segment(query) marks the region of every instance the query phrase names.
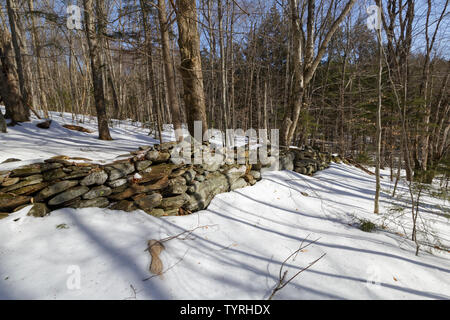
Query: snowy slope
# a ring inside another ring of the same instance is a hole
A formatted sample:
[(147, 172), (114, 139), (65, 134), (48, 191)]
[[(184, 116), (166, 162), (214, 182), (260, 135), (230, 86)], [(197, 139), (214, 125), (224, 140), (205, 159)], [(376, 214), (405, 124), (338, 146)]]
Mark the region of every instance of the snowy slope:
[[(141, 145), (152, 145), (159, 142), (148, 135), (149, 130), (144, 128), (138, 123), (132, 123), (129, 121), (114, 121), (114, 125), (110, 130), (113, 141), (104, 141), (98, 140), (97, 124), (95, 118), (86, 116), (79, 116), (79, 120), (83, 120), (83, 122), (72, 121), (72, 115), (67, 113), (61, 114), (52, 111), (51, 116), (53, 121), (49, 130), (36, 128), (36, 124), (43, 121), (37, 119), (33, 116), (31, 122), (25, 123), (12, 127), (8, 127), (8, 135), (0, 135), (0, 163), (9, 158), (13, 157), (28, 161), (20, 163), (20, 165), (42, 161), (52, 156), (60, 155), (64, 155), (72, 157), (82, 157), (91, 159), (97, 161), (110, 161), (116, 157), (137, 149)], [(92, 133), (85, 133), (71, 130), (61, 127), (65, 124), (77, 124), (94, 132)], [(172, 140), (173, 133), (165, 131), (163, 137), (164, 142)], [(0, 170), (8, 169), (10, 167), (0, 165)]]
[[(103, 209), (61, 209), (44, 218), (26, 217), (28, 207), (0, 221), (0, 299), (267, 299), (275, 288), (282, 262), (303, 243), (315, 242), (286, 262), (284, 270), (288, 270), (288, 278), (298, 270), (325, 254), (323, 258), (276, 294), (274, 299), (450, 299), (450, 254), (446, 251), (424, 249), (415, 257), (415, 246), (408, 238), (410, 234), (408, 212), (393, 221), (387, 221), (392, 200), (388, 195), (392, 186), (386, 177), (382, 181), (381, 216), (372, 214), (375, 181), (373, 177), (353, 167), (334, 163), (331, 168), (309, 177), (286, 171), (269, 173), (255, 186), (216, 196), (207, 210), (183, 217), (154, 218), (141, 211), (128, 213)], [(10, 128), (10, 134), (0, 137), (0, 142), (9, 147), (18, 144), (17, 149), (8, 149), (8, 158), (26, 155), (46, 157), (57, 154), (76, 155), (80, 144), (65, 144), (71, 138), (61, 131), (61, 136), (42, 135), (40, 146), (27, 142), (33, 134), (15, 132)], [(450, 219), (439, 212), (439, 208), (448, 207), (448, 202), (425, 197), (422, 218), (428, 222), (427, 226), (440, 236), (443, 245), (447, 246), (450, 235)], [(151, 256), (145, 251), (148, 240), (167, 238), (198, 227), (192, 234), (167, 241), (161, 256), (165, 270), (163, 278), (156, 277), (143, 281), (152, 275), (148, 272)], [(380, 229), (370, 234), (358, 229), (358, 219), (369, 219), (379, 225), (385, 222), (386, 230)], [(96, 145), (99, 158), (116, 157), (115, 142)], [(121, 133), (123, 141), (131, 140), (130, 149), (148, 143), (130, 128), (128, 132)], [(122, 153), (129, 146), (118, 143)], [(28, 151), (23, 151), (19, 143), (27, 144)], [(400, 193), (405, 192), (405, 186), (400, 185)], [(94, 137), (89, 143), (99, 143)]]
[[(97, 124), (96, 118), (91, 116), (78, 116), (74, 119), (70, 113), (49, 112), (53, 121), (49, 130), (36, 128), (36, 124), (43, 122), (32, 115), (32, 122), (22, 123), (13, 127), (8, 127), (8, 135), (0, 135), (0, 170), (9, 170), (16, 167), (42, 161), (52, 156), (63, 155), (71, 157), (80, 157), (87, 158), (96, 162), (108, 162), (131, 151), (137, 150), (139, 146), (153, 145), (160, 141), (149, 135), (149, 129), (143, 127), (141, 123), (128, 120), (112, 120), (113, 126), (109, 128), (113, 141), (102, 141), (98, 139)], [(163, 125), (162, 142), (175, 141), (175, 136), (172, 125)], [(92, 133), (86, 133), (70, 130), (63, 127), (64, 124), (78, 125), (92, 131)], [(221, 137), (213, 136), (209, 143), (221, 145)], [(23, 161), (4, 164), (2, 162), (13, 157)], [(245, 141), (243, 137), (237, 137), (236, 145), (242, 145)], [(4, 108), (0, 105), (0, 111), (4, 112)], [(184, 129), (184, 134), (187, 135), (188, 131)]]

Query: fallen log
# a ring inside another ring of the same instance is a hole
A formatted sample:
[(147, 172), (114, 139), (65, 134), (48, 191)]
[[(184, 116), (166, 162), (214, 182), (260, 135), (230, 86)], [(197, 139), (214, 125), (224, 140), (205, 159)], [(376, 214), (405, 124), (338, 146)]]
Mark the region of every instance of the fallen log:
[(74, 125), (64, 124), (63, 127), (70, 130), (82, 132), (87, 133), (92, 133), (95, 131), (90, 130), (80, 126)]

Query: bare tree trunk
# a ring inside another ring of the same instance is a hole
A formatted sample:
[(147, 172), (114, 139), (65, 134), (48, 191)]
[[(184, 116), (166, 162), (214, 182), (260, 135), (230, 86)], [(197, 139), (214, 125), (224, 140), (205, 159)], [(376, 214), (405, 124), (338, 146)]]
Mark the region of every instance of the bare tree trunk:
[(382, 96), (382, 56), (381, 29), (381, 25), (377, 32), (378, 44), (379, 48), (378, 59), (379, 64), (378, 75), (378, 105), (376, 119), (377, 117), (376, 142), (376, 169), (375, 173), (376, 177), (376, 188), (374, 208), (374, 213), (378, 214), (379, 212), (380, 183), (380, 173), (381, 151), (381, 145), (382, 131), (381, 118)]
[(100, 51), (98, 46), (99, 38), (104, 30), (104, 18), (101, 12), (102, 10), (103, 0), (96, 0), (96, 7), (98, 31), (97, 34), (95, 25), (93, 0), (84, 0), (85, 14), (85, 26), (89, 49), (90, 60), (93, 84), (94, 88), (94, 96), (98, 122), (99, 140), (112, 140), (109, 130), (108, 124), (108, 120), (106, 112), (106, 104), (103, 87), (104, 88), (102, 73), (102, 69)]
[(114, 105), (114, 118), (117, 119), (119, 118), (116, 116), (119, 112), (120, 111), (120, 107), (117, 92), (116, 87), (114, 82), (112, 73), (111, 68), (113, 67), (109, 66), (110, 69), (107, 72), (107, 77), (109, 85), (111, 89), (113, 105)]
[(208, 129), (207, 125), (204, 93), (202, 69), (200, 50), (200, 41), (197, 26), (197, 12), (195, 0), (176, 0), (177, 14), (177, 22), (179, 34), (178, 42), (181, 56), (181, 61), (180, 72), (183, 78), (184, 96), (184, 100), (186, 111), (189, 130), (192, 136), (194, 133), (194, 121), (201, 121), (203, 134)]
[(221, 73), (221, 105), (224, 118), (224, 129), (228, 128), (228, 124), (227, 99), (227, 76), (225, 62), (226, 58), (224, 42), (223, 21), (223, 15), (222, 0), (218, 0), (218, 9), (219, 31), (220, 55), (221, 69), (220, 67)]
[(11, 40), (9, 33), (0, 26), (0, 59), (1, 63), (0, 76), (0, 95), (6, 107), (6, 117), (12, 119), (12, 124), (29, 121), (29, 111), (25, 106), (21, 97), (18, 81), (13, 60), (13, 56)]
[(3, 115), (2, 111), (0, 111), (0, 132), (3, 133), (7, 133), (7, 128), (6, 121)]
[[(434, 156), (434, 161), (439, 161), (444, 156), (443, 152), (446, 146), (447, 138), (447, 134), (450, 127), (450, 124), (448, 124), (446, 129), (444, 129), (445, 119), (447, 119), (450, 112), (450, 104), (447, 103), (442, 112), (439, 112), (443, 104), (444, 98), (446, 95), (447, 89), (447, 85), (450, 73), (448, 71), (442, 84), (437, 105), (436, 117), (435, 123), (438, 125), (434, 128), (433, 135), (433, 144), (432, 153)], [(446, 70), (450, 71), (450, 67)]]
[(229, 107), (230, 113), (230, 124), (234, 130), (236, 128), (235, 107), (235, 90), (234, 81), (235, 77), (234, 74), (235, 70), (234, 55), (234, 51), (233, 53), (234, 48), (233, 39), (235, 15), (235, 3), (233, 0), (232, 8), (230, 26), (229, 48), (231, 65), (230, 66), (230, 96), (229, 103), (230, 109)]
[[(421, 138), (421, 155), (420, 170), (427, 171), (428, 167), (429, 144), (430, 138), (430, 126), (431, 108), (431, 104), (429, 100), (430, 74), (431, 55), (436, 38), (436, 35), (439, 29), (440, 24), (444, 18), (449, 1), (450, 0), (446, 0), (444, 7), (439, 18), (438, 18), (436, 26), (433, 35), (430, 40), (429, 33), (429, 20), (432, 4), (431, 0), (428, 0), (428, 9), (427, 13), (425, 30), (426, 46), (426, 52), (424, 65), (423, 69), (423, 73), (421, 90), (421, 94), (425, 99), (424, 106), (426, 111), (424, 121), (425, 131)], [(430, 183), (432, 181), (425, 181)]]
[(173, 62), (170, 52), (169, 25), (167, 20), (166, 11), (165, 0), (158, 0), (158, 15), (160, 23), (160, 27), (162, 50), (163, 57), (164, 63), (164, 67), (166, 78), (166, 82), (168, 93), (168, 100), (171, 113), (177, 141), (181, 141), (182, 136), (179, 132), (182, 123), (181, 118), (181, 113), (180, 108), (177, 97), (175, 77)]
[(211, 10), (212, 4), (212, 0), (207, 0), (206, 7), (207, 5), (207, 14), (208, 28), (209, 40), (210, 52), (209, 56), (210, 80), (210, 97), (208, 113), (208, 124), (213, 126), (213, 121), (215, 121), (215, 96), (216, 92), (215, 88), (215, 77), (214, 64), (216, 52), (215, 50), (216, 44), (215, 35), (212, 20), (212, 14)]
[(150, 92), (153, 110), (156, 115), (156, 128), (158, 132), (160, 142), (162, 139), (162, 125), (160, 111), (159, 102), (157, 92), (157, 88), (155, 80), (154, 70), (153, 55), (153, 50), (151, 40), (151, 36), (147, 21), (148, 17), (148, 10), (146, 6), (145, 1), (141, 0), (140, 1), (141, 10), (142, 14), (144, 31), (146, 47), (146, 68), (147, 74), (148, 88)]
[[(298, 9), (298, 0), (290, 0), (291, 28), (291, 35), (293, 42), (291, 67), (292, 81), (292, 92), (289, 101), (289, 106), (284, 117), (280, 134), (281, 144), (287, 146), (292, 144), (297, 127), (301, 109), (303, 104), (305, 89), (308, 84), (311, 80), (321, 60), (332, 37), (338, 28), (340, 24), (350, 11), (356, 0), (349, 0), (336, 20), (334, 20), (325, 36), (320, 44), (316, 55), (314, 55), (314, 28), (316, 23), (315, 12), (315, 0), (309, 0), (303, 4), (307, 6), (308, 17), (307, 15), (306, 39), (304, 39), (301, 21)], [(305, 52), (303, 61), (302, 48), (305, 43)]]
[(43, 111), (46, 118), (49, 118), (48, 111), (47, 94), (45, 89), (44, 82), (44, 73), (42, 68), (41, 57), (41, 47), (39, 39), (39, 35), (36, 26), (36, 20), (34, 12), (33, 14), (34, 8), (33, 0), (28, 0), (28, 6), (31, 16), (31, 28), (32, 26), (31, 32), (32, 40), (36, 57), (36, 66), (37, 70), (38, 82), (39, 94), (38, 94), (40, 101), (40, 107)]
[[(10, 24), (12, 45), (13, 45), (17, 68), (18, 77), (19, 81), (19, 87), (20, 93), (23, 103), (22, 102), (23, 108), (27, 106), (31, 109), (32, 108), (31, 101), (28, 89), (25, 83), (23, 63), (20, 43), (20, 39), (21, 35), (17, 25), (17, 7), (16, 0), (6, 0), (7, 10)], [(20, 110), (20, 116), (17, 117), (23, 121), (29, 121), (29, 110)]]
[(269, 129), (268, 117), (267, 108), (267, 90), (268, 92), (267, 83), (267, 79), (264, 83), (264, 100), (263, 104), (264, 120), (264, 129)]
[(256, 52), (256, 22), (251, 31), (252, 36), (252, 40), (254, 44), (252, 50), (252, 57), (253, 57), (250, 64), (250, 70), (248, 82), (248, 90), (247, 88), (248, 97), (246, 102), (246, 106), (248, 106), (249, 110), (248, 126), (244, 129), (253, 128), (253, 81), (255, 69), (255, 61), (254, 63)]
[(303, 102), (304, 84), (302, 54), (303, 40), (300, 17), (298, 10), (298, 0), (290, 0), (291, 29), (292, 45), (291, 61), (289, 65), (291, 70), (290, 72), (292, 81), (291, 80), (292, 88), (289, 95), (288, 104), (283, 120), (280, 134), (281, 142), (284, 146), (289, 146), (292, 142), (296, 124), (293, 123), (300, 113), (301, 107)]
[(397, 167), (398, 166), (396, 175), (394, 187), (392, 195), (392, 197), (395, 197), (396, 192), (398, 184), (399, 181), (401, 177), (402, 159), (402, 154), (400, 151), (398, 161)]
[(339, 138), (340, 153), (343, 157), (347, 150), (344, 130), (345, 124), (345, 95), (346, 85), (345, 83), (346, 79), (347, 65), (348, 55), (350, 51), (350, 22), (347, 18), (346, 29), (346, 44), (344, 50), (342, 68), (341, 72), (342, 72), (341, 80), (340, 89), (339, 119), (340, 126)]
[(73, 62), (75, 57), (73, 47), (72, 33), (70, 33), (68, 39), (69, 37), (69, 46), (70, 50), (69, 63), (69, 72), (70, 88), (72, 96), (72, 101), (71, 105), (72, 107), (72, 116), (74, 120), (74, 112), (75, 114), (79, 113), (79, 104), (77, 95), (76, 90), (75, 82), (74, 78), (75, 70)]
[(113, 60), (110, 47), (109, 40), (106, 40), (107, 49), (108, 49), (106, 53), (105, 54), (107, 62), (107, 64), (106, 75), (109, 86), (111, 90), (113, 106), (113, 119), (118, 119), (118, 115), (120, 111), (120, 106), (118, 92), (117, 93), (116, 79), (114, 69)]
[(260, 68), (259, 65), (256, 74), (256, 83), (255, 90), (256, 96), (257, 116), (257, 129), (262, 128), (262, 114), (261, 101), (260, 96), (261, 98), (260, 83)]

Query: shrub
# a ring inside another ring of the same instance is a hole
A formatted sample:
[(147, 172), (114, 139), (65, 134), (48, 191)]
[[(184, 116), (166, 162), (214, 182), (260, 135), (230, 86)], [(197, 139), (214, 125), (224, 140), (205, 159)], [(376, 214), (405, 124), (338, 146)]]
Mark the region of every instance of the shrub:
[(361, 164), (372, 165), (373, 163), (372, 159), (371, 158), (367, 152), (361, 152), (356, 156), (355, 161)]
[(365, 232), (372, 232), (377, 228), (375, 224), (368, 220), (361, 220), (360, 223), (360, 230), (361, 230)]

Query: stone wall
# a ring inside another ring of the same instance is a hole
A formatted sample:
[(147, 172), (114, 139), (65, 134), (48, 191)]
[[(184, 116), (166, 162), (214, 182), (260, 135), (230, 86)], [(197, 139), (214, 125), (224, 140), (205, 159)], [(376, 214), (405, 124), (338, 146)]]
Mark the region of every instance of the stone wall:
[(127, 211), (128, 212), (140, 209), (151, 215), (157, 216), (184, 215), (207, 208), (215, 195), (255, 184), (264, 172), (272, 170), (293, 170), (298, 173), (310, 175), (328, 167), (333, 158), (330, 154), (317, 151), (311, 148), (280, 151), (280, 160), (264, 165), (260, 163), (254, 164), (236, 164), (209, 163), (198, 165), (175, 164), (171, 159), (171, 150), (175, 147), (175, 143), (166, 143), (152, 147), (142, 147), (137, 151), (131, 152), (126, 159), (115, 161), (106, 165), (93, 163), (79, 158), (71, 158), (63, 156), (54, 157), (43, 162), (20, 167), (11, 171), (0, 171), (0, 218), (33, 204), (29, 215), (41, 217), (63, 207), (78, 208), (96, 207)]

